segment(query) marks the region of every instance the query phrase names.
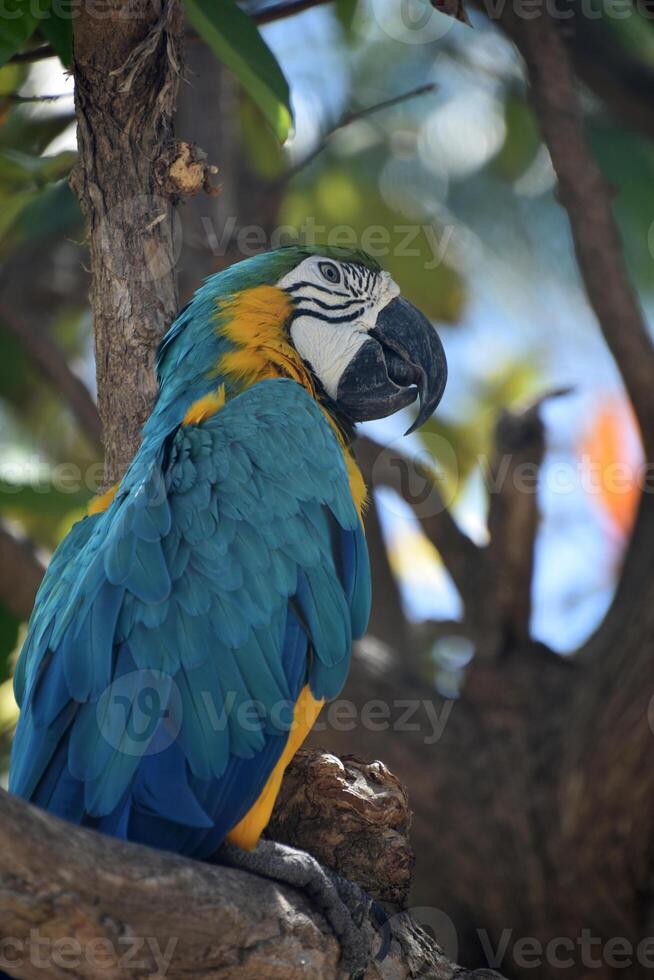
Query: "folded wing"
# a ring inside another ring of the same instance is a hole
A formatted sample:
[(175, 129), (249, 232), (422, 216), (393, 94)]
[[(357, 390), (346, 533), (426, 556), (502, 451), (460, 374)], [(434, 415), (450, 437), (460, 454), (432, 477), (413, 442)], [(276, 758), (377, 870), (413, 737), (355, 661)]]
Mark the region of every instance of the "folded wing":
[(200, 856), (212, 851), (255, 802), (285, 746), (296, 700), (306, 683), (316, 699), (335, 697), (347, 676), (352, 639), (365, 631), (370, 605), (370, 579), (366, 546), (338, 441), (316, 403), (294, 381), (270, 380), (248, 389), (203, 423), (178, 428), (154, 448), (143, 447), (107, 511), (78, 523), (56, 552), (38, 596), (16, 677), (16, 695), (22, 709), (12, 757), (10, 790), (68, 819), (142, 842)]

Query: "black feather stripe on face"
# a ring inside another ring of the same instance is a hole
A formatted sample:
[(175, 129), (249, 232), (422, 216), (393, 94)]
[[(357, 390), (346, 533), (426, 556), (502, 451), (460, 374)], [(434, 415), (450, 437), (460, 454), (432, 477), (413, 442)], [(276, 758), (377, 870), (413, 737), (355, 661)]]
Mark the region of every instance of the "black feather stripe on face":
[(294, 297), (295, 309), (290, 321), (302, 315), (309, 315), (319, 320), (336, 324), (352, 322), (361, 316), (365, 309), (373, 300), (379, 273), (358, 263), (352, 262), (342, 262), (338, 264), (342, 279), (340, 283), (331, 286), (325, 282), (302, 280), (287, 287), (288, 292)]

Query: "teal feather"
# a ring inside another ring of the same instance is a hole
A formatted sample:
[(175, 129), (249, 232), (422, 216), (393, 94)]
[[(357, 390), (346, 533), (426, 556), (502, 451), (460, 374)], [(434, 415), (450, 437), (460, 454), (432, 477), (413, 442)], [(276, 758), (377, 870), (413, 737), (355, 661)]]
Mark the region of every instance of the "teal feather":
[[(351, 494), (342, 450), (320, 408), (300, 385), (288, 380), (265, 380), (242, 392), (227, 378), (227, 405), (201, 424), (180, 425), (190, 404), (217, 386), (207, 371), (226, 350), (215, 320), (216, 284), (210, 280), (171, 329), (159, 353), (160, 398), (145, 428), (142, 444), (107, 511), (79, 522), (57, 550), (39, 593), (15, 680), (16, 697), (23, 707), (14, 746), (9, 788), (64, 816), (156, 845), (159, 841), (191, 853), (205, 853), (242, 814), (264, 784), (285, 743), (294, 700), (307, 680), (315, 697), (335, 696), (345, 680), (353, 636), (362, 635), (369, 609), (369, 573), (364, 537)], [(219, 278), (223, 292), (276, 280), (280, 267), (306, 253), (295, 250), (275, 259), (275, 270), (256, 259), (236, 279), (232, 270)], [(155, 689), (162, 713), (140, 741), (132, 738), (126, 720), (137, 726), (144, 685)], [(170, 788), (160, 781), (170, 772)]]

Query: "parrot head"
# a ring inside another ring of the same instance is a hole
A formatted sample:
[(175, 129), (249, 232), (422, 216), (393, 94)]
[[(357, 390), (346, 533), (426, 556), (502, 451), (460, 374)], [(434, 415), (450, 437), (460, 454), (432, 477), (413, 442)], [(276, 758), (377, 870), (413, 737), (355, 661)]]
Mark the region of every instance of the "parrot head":
[(157, 365), (162, 394), (184, 390), (191, 400), (207, 393), (197, 387), (200, 376), (206, 385), (224, 384), (228, 398), (259, 379), (283, 375), (302, 382), (335, 418), (350, 424), (385, 417), (419, 400), (419, 410), (409, 433), (429, 419), (442, 397), (447, 377), (446, 359), (440, 339), (428, 319), (401, 295), (396, 282), (369, 255), (359, 250), (322, 246), (287, 246), (245, 260), (208, 279), (177, 319), (159, 347)]

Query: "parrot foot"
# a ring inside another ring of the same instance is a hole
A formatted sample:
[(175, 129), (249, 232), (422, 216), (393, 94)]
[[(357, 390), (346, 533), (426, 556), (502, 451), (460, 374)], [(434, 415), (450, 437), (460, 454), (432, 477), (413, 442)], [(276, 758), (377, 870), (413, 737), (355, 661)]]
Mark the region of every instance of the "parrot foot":
[(352, 979), (363, 976), (371, 957), (370, 936), (364, 925), (373, 903), (370, 897), (357, 885), (322, 867), (316, 859), (304, 851), (269, 840), (260, 840), (254, 851), (246, 851), (226, 841), (214, 856), (215, 861), (296, 887), (309, 897), (325, 917), (341, 945), (342, 965)]

